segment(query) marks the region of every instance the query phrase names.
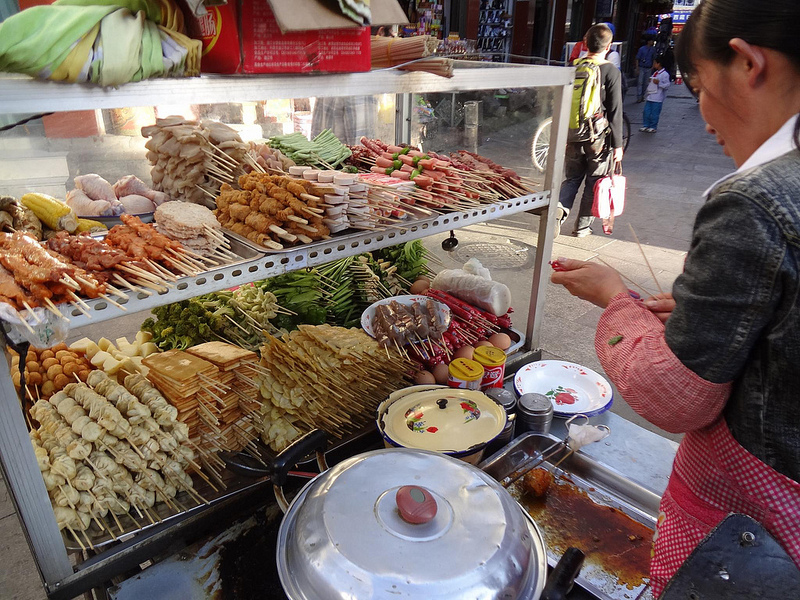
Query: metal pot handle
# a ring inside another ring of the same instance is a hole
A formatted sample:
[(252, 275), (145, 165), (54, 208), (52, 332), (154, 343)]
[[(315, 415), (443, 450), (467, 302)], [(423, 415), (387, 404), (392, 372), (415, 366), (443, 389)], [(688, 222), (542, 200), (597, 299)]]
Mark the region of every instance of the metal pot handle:
[(315, 429), (298, 439), (276, 456), (272, 463), (271, 478), (276, 499), (281, 509), (285, 513), (289, 507), (283, 491), (283, 486), (287, 480), (289, 471), (303, 458), (311, 452), (315, 451), (319, 470), (323, 472), (328, 469), (324, 453), (327, 446), (327, 435), (323, 430)]
[(566, 600), (568, 594), (572, 589), (574, 582), (582, 567), (585, 556), (582, 551), (574, 547), (569, 547), (564, 553), (549, 575), (544, 589), (539, 600)]

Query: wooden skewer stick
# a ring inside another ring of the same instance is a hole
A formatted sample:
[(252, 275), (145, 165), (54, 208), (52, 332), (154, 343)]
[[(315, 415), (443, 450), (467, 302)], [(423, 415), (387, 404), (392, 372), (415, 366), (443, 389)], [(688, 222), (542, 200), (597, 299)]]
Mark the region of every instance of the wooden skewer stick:
[(297, 223), (298, 223), (306, 225), (308, 224), (308, 220), (298, 217), (294, 215), (290, 215), (286, 218)]
[(114, 276), (116, 281), (122, 285), (127, 289), (135, 293), (143, 293), (148, 296), (152, 296), (152, 292), (139, 288), (133, 285), (118, 274), (115, 273)]
[(80, 539), (74, 529), (68, 524), (64, 525), (72, 534), (75, 540), (78, 544), (83, 552), (86, 552), (86, 548), (80, 540)]
[(54, 315), (62, 319), (67, 320), (65, 316), (60, 312), (49, 298), (42, 299), (45, 304), (47, 309), (51, 311)]
[(80, 290), (80, 285), (70, 277), (66, 274), (62, 274), (62, 278), (58, 281), (64, 285), (75, 290)]
[(24, 316), (20, 313), (16, 311), (15, 311), (17, 316), (19, 319), (21, 323), (31, 334), (35, 336), (36, 334), (32, 327), (28, 324)]
[(664, 293), (652, 268), (649, 261), (646, 256), (633, 227), (629, 222), (629, 227), (643, 257), (658, 289), (661, 294)]
[(68, 303), (80, 312), (89, 319), (92, 319), (91, 314), (80, 305), (73, 301), (73, 302)]
[(642, 286), (626, 276), (620, 272), (611, 265), (602, 259), (598, 256), (594, 257), (594, 258), (603, 264), (615, 270), (620, 276), (622, 278), (640, 289), (649, 296), (653, 296), (654, 294)]
[(42, 322), (40, 318), (36, 315), (33, 309), (27, 302), (23, 300), (22, 303), (25, 308), (37, 324), (38, 324)]
[(113, 293), (122, 299), (126, 300), (130, 299), (128, 295), (123, 292), (118, 288), (108, 283), (105, 283), (106, 287)]
[(100, 294), (100, 297), (107, 301), (109, 303), (115, 306), (121, 310), (127, 312), (127, 308), (109, 297), (108, 295), (104, 294)]

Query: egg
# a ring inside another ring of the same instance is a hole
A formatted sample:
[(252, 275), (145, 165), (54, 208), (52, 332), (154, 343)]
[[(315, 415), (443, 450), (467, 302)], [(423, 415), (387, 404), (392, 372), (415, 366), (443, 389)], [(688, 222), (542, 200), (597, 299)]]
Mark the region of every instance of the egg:
[(488, 341), (494, 346), (502, 350), (507, 350), (511, 345), (511, 339), (509, 335), (504, 333), (496, 333), (489, 337)]
[(431, 372), (424, 370), (418, 372), (415, 376), (414, 380), (417, 385), (432, 385), (437, 383), (437, 382), (434, 376)]
[(430, 288), (430, 280), (425, 277), (420, 277), (412, 283), (409, 289), (409, 294), (421, 294)]
[(493, 344), (487, 340), (481, 340), (475, 344), (476, 347), (487, 346), (493, 347)]
[(437, 384), (442, 385), (446, 385), (448, 381), (449, 377), (449, 369), (448, 365), (444, 364), (439, 364), (434, 366), (433, 371), (433, 375), (435, 379)]
[(470, 345), (466, 345), (456, 350), (453, 354), (453, 358), (465, 358), (469, 360), (473, 360), (474, 347)]

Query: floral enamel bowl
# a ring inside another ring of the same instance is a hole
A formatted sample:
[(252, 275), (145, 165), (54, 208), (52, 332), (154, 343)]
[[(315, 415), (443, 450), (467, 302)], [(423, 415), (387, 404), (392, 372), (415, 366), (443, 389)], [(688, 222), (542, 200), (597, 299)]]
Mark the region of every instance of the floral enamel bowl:
[(514, 380), (515, 389), (519, 394), (536, 393), (545, 395), (552, 401), (555, 415), (568, 417), (577, 414), (592, 416), (602, 413), (611, 407), (613, 400), (613, 391), (609, 382), (595, 371), (574, 363), (554, 360), (543, 360), (527, 364), (517, 371)]
[(503, 407), (480, 391), (451, 388), (446, 386), (421, 385), (409, 387), (394, 393), (378, 407), (377, 426), (383, 437), (386, 447), (402, 447), (435, 451), (476, 464), (481, 460), (486, 445), (501, 433), (506, 424), (507, 416)]

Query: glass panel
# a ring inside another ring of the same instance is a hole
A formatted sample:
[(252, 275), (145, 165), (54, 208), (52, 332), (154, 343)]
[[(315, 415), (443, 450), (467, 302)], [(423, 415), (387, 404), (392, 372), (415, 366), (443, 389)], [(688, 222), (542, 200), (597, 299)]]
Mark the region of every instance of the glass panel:
[[(552, 119), (554, 88), (537, 88), (519, 88), (452, 93), (435, 93), (414, 95), (412, 119), (411, 143), (423, 149), (446, 153), (463, 149), (477, 153), (515, 171), (522, 176), (529, 177), (542, 186), (549, 139), (548, 122)], [(535, 151), (538, 163), (533, 161)]]

